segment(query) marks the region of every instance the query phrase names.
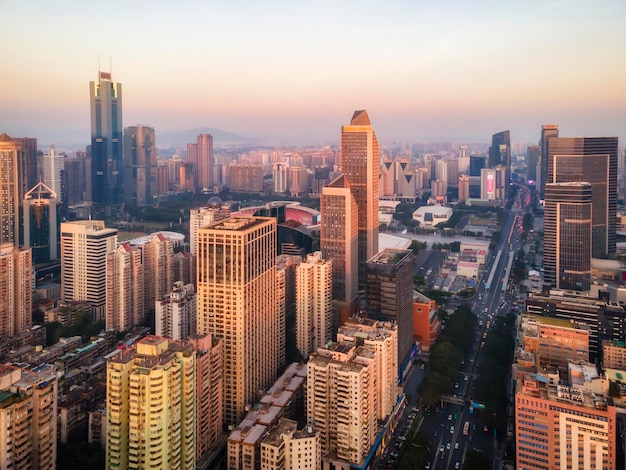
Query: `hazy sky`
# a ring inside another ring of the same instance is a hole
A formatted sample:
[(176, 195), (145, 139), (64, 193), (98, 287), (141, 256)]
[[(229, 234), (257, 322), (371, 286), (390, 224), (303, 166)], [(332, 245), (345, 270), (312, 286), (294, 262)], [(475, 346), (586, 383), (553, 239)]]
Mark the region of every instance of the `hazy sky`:
[(494, 132), (510, 128), (513, 141), (538, 141), (541, 123), (559, 123), (562, 135), (619, 135), (623, 145), (626, 129), (626, 0), (533, 0), (505, 1), (467, 0), (305, 1), (301, 0), (137, 1), (0, 0), (2, 67), (0, 75), (0, 132), (46, 138), (89, 127), (89, 81), (97, 79), (98, 53), (103, 71), (108, 71), (111, 55), (114, 80), (123, 83), (123, 125), (148, 124), (161, 131), (208, 126), (245, 135), (266, 136), (305, 143), (339, 139), (340, 125), (348, 123), (354, 110), (366, 108), (381, 142), (393, 139), (487, 141)]

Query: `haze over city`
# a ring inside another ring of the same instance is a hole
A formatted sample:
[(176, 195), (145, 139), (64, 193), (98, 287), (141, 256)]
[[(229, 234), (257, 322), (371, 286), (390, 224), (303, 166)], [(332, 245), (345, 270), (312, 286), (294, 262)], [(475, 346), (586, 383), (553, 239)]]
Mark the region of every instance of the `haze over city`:
[(89, 138), (88, 82), (97, 79), (98, 59), (104, 72), (112, 65), (113, 79), (124, 85), (124, 126), (145, 123), (161, 132), (206, 126), (267, 141), (296, 144), (335, 142), (339, 137), (339, 127), (353, 109), (367, 108), (382, 141), (394, 139), (487, 141), (493, 132), (510, 128), (513, 141), (537, 142), (541, 123), (556, 122), (569, 135), (625, 135), (626, 77), (626, 34), (623, 27), (626, 5), (622, 0), (600, 2), (532, 1), (509, 5), (494, 1), (394, 2), (190, 2), (183, 5), (170, 2), (108, 2), (106, 7), (98, 3), (28, 1), (1, 3), (0, 14), (3, 19), (0, 41), (5, 45), (0, 93), (0, 127), (11, 135), (36, 135), (42, 140), (88, 144)]

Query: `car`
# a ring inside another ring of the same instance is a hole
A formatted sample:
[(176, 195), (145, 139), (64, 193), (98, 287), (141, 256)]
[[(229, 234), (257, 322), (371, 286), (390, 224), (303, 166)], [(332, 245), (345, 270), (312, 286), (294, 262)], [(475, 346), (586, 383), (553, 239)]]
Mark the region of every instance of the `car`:
[(486, 432), (488, 431), (488, 426), (486, 425), (485, 424), (483, 429), (485, 433)]
[(454, 426), (451, 426), (450, 431), (451, 434), (454, 434)]
[(451, 421), (452, 419), (452, 415), (448, 415), (448, 421)]
[(406, 440), (406, 436), (402, 435), (400, 437), (399, 435), (399, 439), (400, 441), (404, 441)]
[(418, 411), (419, 413), (419, 408), (415, 407), (412, 407), (412, 411), (417, 413)]
[(458, 449), (459, 448), (459, 444), (457, 441), (454, 446), (455, 449)]
[(457, 383), (455, 383), (455, 388), (458, 389), (459, 388), (459, 384)]
[(451, 444), (449, 443), (447, 443), (446, 448), (448, 450), (450, 450), (451, 446)]
[(461, 469), (460, 468), (460, 462), (457, 461), (455, 464), (455, 468), (454, 466), (455, 470)]
[(424, 467), (424, 469), (429, 470), (431, 467), (431, 463), (429, 462), (428, 461)]
[(408, 415), (409, 419), (414, 419), (416, 416), (416, 414), (414, 413), (412, 413)]
[(445, 450), (445, 449), (444, 445), (440, 445), (439, 450), (440, 452), (444, 452)]
[(434, 433), (434, 437), (438, 437), (438, 430), (435, 430)]
[(468, 376), (464, 376), (464, 381), (467, 381), (468, 380)]

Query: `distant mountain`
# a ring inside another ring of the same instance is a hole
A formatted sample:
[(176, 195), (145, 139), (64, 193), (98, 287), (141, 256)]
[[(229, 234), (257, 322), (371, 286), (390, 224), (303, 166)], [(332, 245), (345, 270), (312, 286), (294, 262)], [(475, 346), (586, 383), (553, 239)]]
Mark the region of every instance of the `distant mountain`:
[(248, 137), (214, 128), (206, 127), (193, 128), (195, 129), (186, 130), (166, 131), (160, 132), (156, 128), (156, 137), (157, 147), (164, 147), (168, 146), (177, 147), (183, 147), (189, 143), (196, 143), (198, 134), (211, 134), (213, 137), (214, 145), (251, 144), (258, 142), (258, 139)]

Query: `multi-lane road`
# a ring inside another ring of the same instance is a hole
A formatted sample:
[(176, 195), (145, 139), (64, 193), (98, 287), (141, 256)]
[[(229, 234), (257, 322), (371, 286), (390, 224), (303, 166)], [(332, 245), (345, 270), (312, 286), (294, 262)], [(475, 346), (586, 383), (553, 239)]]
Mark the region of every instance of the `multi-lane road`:
[[(521, 238), (523, 214), (527, 209), (523, 203), (526, 199), (525, 189), (520, 189), (517, 200), (506, 218), (501, 233), (501, 238), (484, 270), (471, 305), (479, 320), (472, 334), (474, 339), (472, 346), (467, 353), (456, 380), (454, 394), (448, 397), (444, 397), (439, 407), (427, 413), (421, 427), (431, 438), (431, 459), (428, 464), (429, 469), (453, 469), (460, 468), (468, 451), (474, 449), (485, 453), (496, 469), (501, 468), (501, 458), (493, 430), (482, 426), (469, 404), (471, 402), (476, 368), (482, 359), (481, 351), (487, 331), (487, 327), (496, 316), (507, 313), (515, 299), (514, 289), (510, 287), (505, 278), (512, 262), (511, 258), (519, 249), (522, 242)], [(493, 271), (492, 281), (486, 290), (487, 281)]]

